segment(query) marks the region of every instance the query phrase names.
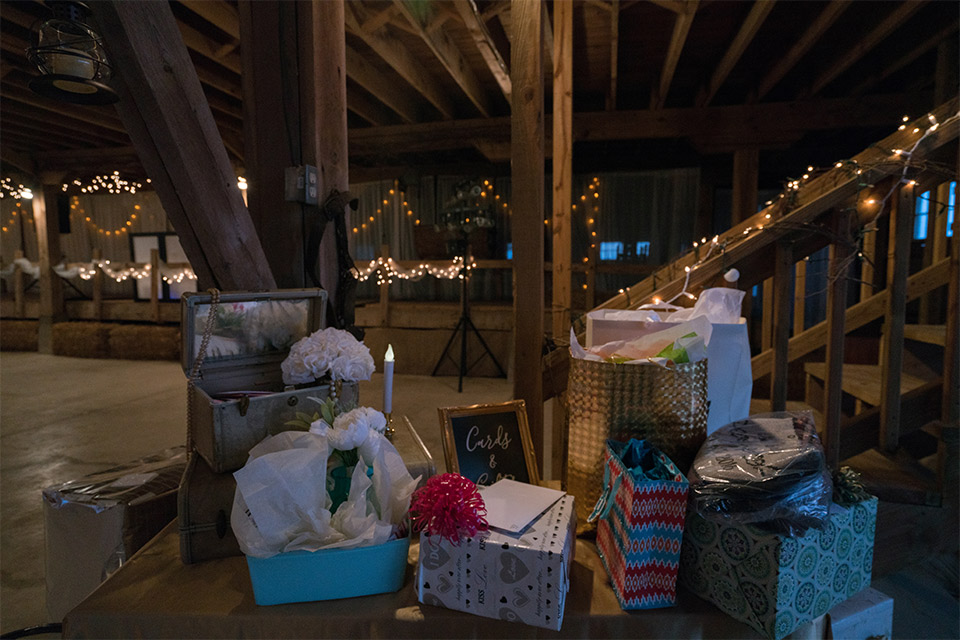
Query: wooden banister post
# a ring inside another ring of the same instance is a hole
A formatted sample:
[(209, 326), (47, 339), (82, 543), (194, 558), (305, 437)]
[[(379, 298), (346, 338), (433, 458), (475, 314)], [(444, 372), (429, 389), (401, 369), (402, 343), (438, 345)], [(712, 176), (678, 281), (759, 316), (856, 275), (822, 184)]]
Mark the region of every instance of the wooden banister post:
[(782, 411), (786, 410), (788, 370), (788, 345), (790, 334), (790, 304), (791, 300), (789, 282), (793, 268), (793, 248), (791, 243), (782, 240), (776, 244), (775, 273), (773, 280), (774, 299), (771, 304), (772, 308), (773, 360), (771, 376), (771, 411)]
[(38, 351), (42, 353), (53, 353), (52, 326), (65, 318), (65, 312), (61, 278), (51, 268), (60, 261), (61, 250), (56, 201), (60, 189), (58, 184), (52, 184), (53, 180), (48, 178), (44, 182), (42, 190), (33, 197), (33, 219), (37, 237), (39, 266), (40, 306), (38, 328)]
[(827, 321), (826, 368), (823, 409), (825, 422), (824, 431), (824, 441), (828, 465), (835, 470), (839, 466), (839, 441), (842, 416), (841, 408), (842, 392), (842, 375), (845, 337), (846, 301), (852, 249), (847, 240), (849, 233), (849, 214), (842, 210), (834, 210), (833, 215), (834, 236), (840, 239), (830, 245), (829, 260), (826, 321)]
[(103, 283), (104, 274), (99, 265), (103, 258), (102, 248), (94, 248), (92, 251), (92, 260), (94, 267), (94, 272), (92, 280), (92, 298), (94, 310), (94, 317), (97, 321), (101, 321), (103, 317)]
[(797, 335), (803, 332), (805, 323), (806, 276), (807, 266), (807, 261), (803, 259), (796, 262), (795, 266), (793, 324), (793, 335)]
[(150, 250), (150, 301), (151, 317), (155, 323), (160, 323), (160, 302), (161, 280), (159, 250), (155, 248)]
[(569, 332), (572, 302), (571, 285), (571, 267), (572, 217), (571, 205), (573, 141), (572, 136), (573, 107), (572, 102), (573, 60), (573, 5), (569, 1), (554, 2), (553, 95), (553, 137), (552, 262), (552, 334), (554, 339), (564, 340)]
[(872, 296), (875, 292), (874, 287), (876, 250), (877, 230), (876, 225), (871, 224), (866, 226), (864, 230), (862, 253), (863, 257), (861, 271), (861, 279), (859, 300), (862, 301)]
[(915, 196), (913, 185), (902, 185), (891, 209), (891, 243), (888, 249), (888, 259), (892, 274), (888, 280), (888, 295), (883, 330), (883, 359), (881, 365), (880, 446), (888, 452), (896, 451), (899, 441), (899, 426), (901, 414), (901, 371), (903, 360), (903, 345), (907, 295), (906, 288), (909, 266), (911, 237), (913, 232)]

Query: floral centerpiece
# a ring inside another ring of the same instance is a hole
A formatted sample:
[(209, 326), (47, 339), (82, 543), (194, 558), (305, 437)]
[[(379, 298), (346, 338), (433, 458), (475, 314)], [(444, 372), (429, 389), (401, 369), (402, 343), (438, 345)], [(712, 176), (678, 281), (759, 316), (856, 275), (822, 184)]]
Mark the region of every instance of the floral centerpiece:
[(330, 327), (317, 331), (293, 344), (287, 357), (281, 365), (284, 385), (312, 384), (325, 379), (335, 382), (369, 380), (375, 368), (374, 362), (368, 348), (347, 331)]

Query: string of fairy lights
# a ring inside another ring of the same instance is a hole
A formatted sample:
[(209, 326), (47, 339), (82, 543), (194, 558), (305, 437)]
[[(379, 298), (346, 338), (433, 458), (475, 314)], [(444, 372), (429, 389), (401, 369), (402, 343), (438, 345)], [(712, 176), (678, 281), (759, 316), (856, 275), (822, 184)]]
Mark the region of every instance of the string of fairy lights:
[[(78, 277), (87, 282), (95, 277), (98, 269), (117, 282), (148, 279), (152, 276), (152, 265), (148, 263), (112, 263), (109, 259), (90, 262), (61, 263), (51, 267), (55, 274), (62, 278), (67, 279)], [(190, 267), (171, 266), (161, 262), (159, 270), (162, 281), (171, 284), (179, 284), (186, 280), (196, 280), (197, 276)], [(18, 268), (27, 275), (34, 278), (38, 277), (40, 272), (39, 263), (23, 258), (17, 258), (0, 271), (0, 276), (7, 277), (15, 273)]]

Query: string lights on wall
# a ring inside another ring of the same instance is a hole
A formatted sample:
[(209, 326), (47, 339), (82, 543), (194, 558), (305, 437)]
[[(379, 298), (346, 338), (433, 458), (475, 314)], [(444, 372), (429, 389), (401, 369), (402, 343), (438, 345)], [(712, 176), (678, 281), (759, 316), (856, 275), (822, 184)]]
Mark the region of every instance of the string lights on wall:
[[(152, 265), (148, 263), (131, 263), (115, 264), (108, 260), (101, 260), (87, 263), (62, 263), (52, 266), (53, 271), (61, 278), (68, 279), (78, 277), (84, 281), (88, 281), (94, 278), (98, 269), (118, 283), (132, 279), (139, 280), (150, 278), (152, 274)], [(190, 266), (180, 268), (161, 263), (159, 268), (161, 280), (169, 284), (178, 284), (186, 280), (196, 280), (197, 276)], [(25, 258), (17, 258), (0, 272), (0, 276), (7, 277), (14, 273), (15, 268), (19, 267), (21, 271), (31, 277), (39, 277), (39, 263), (32, 262)]]
[(411, 269), (405, 269), (399, 265), (391, 258), (378, 258), (372, 261), (364, 268), (357, 267), (353, 276), (360, 282), (368, 281), (374, 273), (377, 277), (376, 285), (390, 284), (396, 279), (412, 281), (417, 281), (428, 275), (438, 278), (447, 279), (464, 279), (472, 269), (476, 268), (476, 262), (472, 260), (466, 264), (463, 256), (456, 256), (449, 266), (438, 266), (422, 263)]

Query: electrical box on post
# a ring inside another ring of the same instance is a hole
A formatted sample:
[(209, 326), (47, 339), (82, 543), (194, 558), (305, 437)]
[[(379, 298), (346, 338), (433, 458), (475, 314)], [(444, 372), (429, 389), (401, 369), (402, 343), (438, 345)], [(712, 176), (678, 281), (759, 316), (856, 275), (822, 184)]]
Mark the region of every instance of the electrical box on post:
[(311, 165), (302, 165), (295, 167), (288, 167), (285, 171), (285, 180), (284, 199), (289, 202), (299, 202), (315, 206), (318, 202), (318, 179), (317, 168)]

